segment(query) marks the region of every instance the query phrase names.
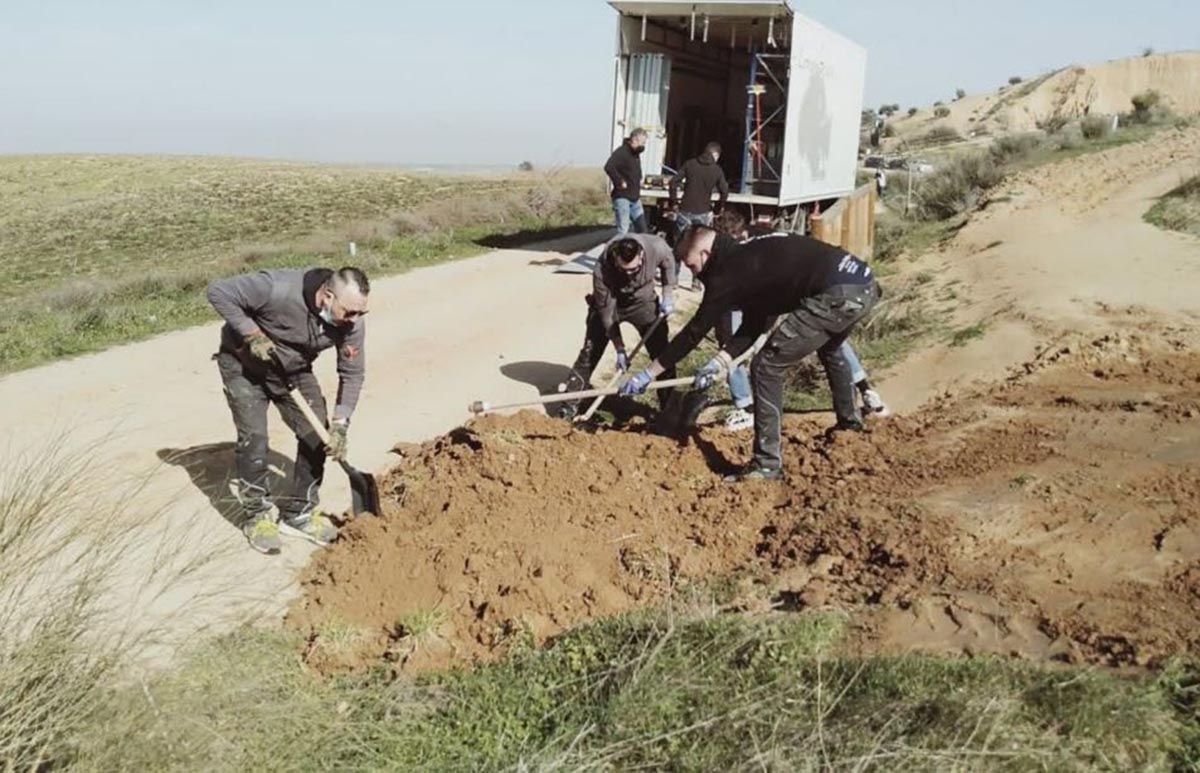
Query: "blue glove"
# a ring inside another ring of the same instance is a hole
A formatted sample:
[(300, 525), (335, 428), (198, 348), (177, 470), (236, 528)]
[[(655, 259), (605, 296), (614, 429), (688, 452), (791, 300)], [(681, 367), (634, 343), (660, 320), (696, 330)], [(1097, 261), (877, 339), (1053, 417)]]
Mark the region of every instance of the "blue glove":
[(713, 358), (694, 374), (693, 389), (700, 391), (707, 390), (716, 384), (724, 374), (725, 368), (724, 362), (719, 358)]
[(627, 372), (630, 366), (630, 361), (628, 355), (625, 351), (617, 351), (616, 366), (618, 371), (622, 373)]
[(664, 297), (659, 302), (659, 311), (662, 316), (670, 316), (675, 310), (675, 305), (673, 299), (669, 297)]
[(653, 381), (653, 377), (648, 370), (643, 370), (633, 376), (620, 387), (618, 394), (624, 397), (629, 397), (644, 394), (647, 390), (648, 385)]

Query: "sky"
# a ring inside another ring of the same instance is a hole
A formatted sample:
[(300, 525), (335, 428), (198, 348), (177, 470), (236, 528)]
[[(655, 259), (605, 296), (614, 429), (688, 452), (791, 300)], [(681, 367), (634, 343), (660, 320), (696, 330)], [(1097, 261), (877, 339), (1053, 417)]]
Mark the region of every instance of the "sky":
[[(602, 0), (102, 0), (0, 0), (0, 153), (138, 153), (217, 154), (351, 163), (509, 165), (528, 159), (540, 167), (597, 164), (608, 152), (616, 13)], [(1200, 48), (1200, 0), (1008, 0), (997, 4), (958, 0), (792, 0), (792, 7), (868, 48), (867, 107), (896, 102), (905, 107), (951, 98), (958, 87), (973, 93), (995, 89), (1013, 75), (1032, 76), (1049, 69), (1140, 54), (1146, 46), (1165, 51)]]

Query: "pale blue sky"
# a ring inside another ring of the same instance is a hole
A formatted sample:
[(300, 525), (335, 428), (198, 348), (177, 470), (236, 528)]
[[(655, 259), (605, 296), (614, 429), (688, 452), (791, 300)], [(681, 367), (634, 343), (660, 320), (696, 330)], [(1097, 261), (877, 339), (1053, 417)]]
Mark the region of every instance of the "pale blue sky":
[[(0, 153), (51, 152), (209, 153), (353, 162), (511, 164), (527, 158), (540, 165), (597, 163), (607, 152), (615, 14), (603, 0), (338, 0), (0, 0)], [(1013, 75), (1133, 55), (1150, 45), (1161, 51), (1200, 47), (1200, 0), (1006, 0), (994, 4), (960, 0), (793, 0), (793, 7), (864, 45), (869, 50), (868, 103), (929, 104), (961, 87), (973, 92), (993, 89)]]

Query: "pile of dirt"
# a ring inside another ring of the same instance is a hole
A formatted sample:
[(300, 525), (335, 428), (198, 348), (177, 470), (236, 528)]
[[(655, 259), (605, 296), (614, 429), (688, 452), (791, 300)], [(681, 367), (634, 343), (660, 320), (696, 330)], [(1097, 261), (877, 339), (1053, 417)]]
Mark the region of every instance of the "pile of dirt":
[[(543, 642), (570, 626), (669, 598), (691, 583), (740, 575), (744, 608), (764, 599), (789, 610), (833, 605), (855, 611), (860, 642), (868, 649), (995, 652), (1119, 666), (1154, 664), (1175, 653), (1200, 651), (1200, 511), (1200, 357), (1188, 350), (1189, 332), (1104, 337), (1059, 347), (997, 386), (937, 400), (912, 416), (879, 422), (870, 434), (825, 437), (821, 420), (792, 417), (786, 431), (787, 484), (723, 485), (719, 476), (747, 458), (749, 438), (705, 428), (684, 444), (635, 430), (586, 432), (537, 414), (484, 418), (413, 450), (385, 477), (383, 517), (352, 522), (341, 541), (317, 557), (304, 576), (305, 598), (293, 608), (288, 621), (309, 636), (309, 660), (326, 668), (385, 662), (412, 669), (494, 658), (524, 636)], [(352, 647), (336, 646), (347, 627), (362, 632)]]

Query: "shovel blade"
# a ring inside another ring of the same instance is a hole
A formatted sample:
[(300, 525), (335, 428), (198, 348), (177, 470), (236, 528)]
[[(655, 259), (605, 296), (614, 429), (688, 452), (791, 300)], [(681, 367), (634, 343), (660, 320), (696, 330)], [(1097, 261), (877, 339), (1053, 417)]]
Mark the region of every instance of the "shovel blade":
[(380, 500), (377, 482), (372, 474), (366, 473), (353, 467), (344, 461), (340, 463), (348, 477), (350, 485), (352, 498), (352, 511), (355, 516), (366, 514), (378, 516), (380, 512)]

